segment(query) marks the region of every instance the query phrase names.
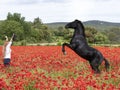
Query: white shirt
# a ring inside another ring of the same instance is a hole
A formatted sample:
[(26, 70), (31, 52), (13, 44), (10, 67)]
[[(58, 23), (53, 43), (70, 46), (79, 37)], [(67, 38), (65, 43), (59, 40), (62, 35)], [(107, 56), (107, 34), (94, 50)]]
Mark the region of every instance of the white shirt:
[(11, 40), (10, 42), (8, 42), (7, 46), (5, 48), (5, 53), (4, 58), (11, 58), (11, 48), (10, 48), (12, 44)]

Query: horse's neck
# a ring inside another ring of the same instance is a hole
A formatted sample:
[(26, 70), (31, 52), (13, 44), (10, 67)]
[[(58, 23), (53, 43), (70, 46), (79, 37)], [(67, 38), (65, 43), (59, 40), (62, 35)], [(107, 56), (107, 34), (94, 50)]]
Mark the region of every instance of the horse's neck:
[(85, 43), (87, 43), (87, 42), (84, 30), (83, 31), (80, 27), (79, 30), (77, 27), (77, 31), (76, 29), (73, 36), (74, 37), (84, 38)]
[(80, 35), (84, 37), (84, 39), (85, 37), (86, 39), (84, 30), (80, 27), (81, 28), (76, 28), (74, 33), (74, 37), (76, 35)]

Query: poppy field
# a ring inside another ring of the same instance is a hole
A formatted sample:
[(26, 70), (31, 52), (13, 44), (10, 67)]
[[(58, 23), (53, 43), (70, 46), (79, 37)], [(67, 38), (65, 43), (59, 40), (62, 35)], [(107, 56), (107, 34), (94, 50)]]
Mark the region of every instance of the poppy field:
[(94, 74), (88, 62), (77, 55), (71, 50), (70, 49), (66, 47), (66, 49), (67, 55), (63, 55), (62, 51), (61, 50), (61, 46), (12, 46), (12, 53), (11, 66), (9, 67), (4, 67), (3, 63), (2, 54), (2, 45), (0, 48), (0, 90), (120, 90), (120, 48), (118, 47), (103, 47), (97, 46), (93, 48), (95, 48), (102, 52), (102, 53), (110, 63), (110, 67), (109, 72), (106, 72), (104, 62), (102, 64), (99, 68), (100, 68), (101, 72), (101, 74)]

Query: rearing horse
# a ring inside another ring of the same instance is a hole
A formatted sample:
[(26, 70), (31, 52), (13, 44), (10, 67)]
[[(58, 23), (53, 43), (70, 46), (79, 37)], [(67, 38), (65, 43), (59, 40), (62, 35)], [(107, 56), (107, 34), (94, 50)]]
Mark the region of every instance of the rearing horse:
[(83, 58), (89, 61), (91, 67), (94, 71), (96, 73), (100, 73), (99, 66), (102, 62), (104, 59), (105, 63), (105, 67), (107, 71), (108, 70), (110, 65), (109, 63), (98, 50), (93, 48), (88, 45), (85, 34), (85, 30), (83, 25), (81, 21), (77, 20), (74, 21), (69, 23), (64, 27), (66, 28), (70, 28), (74, 29), (74, 33), (72, 38), (70, 42), (70, 44), (66, 43), (63, 43), (62, 47), (62, 51), (65, 55), (66, 54), (65, 47), (66, 46), (73, 50), (74, 52)]

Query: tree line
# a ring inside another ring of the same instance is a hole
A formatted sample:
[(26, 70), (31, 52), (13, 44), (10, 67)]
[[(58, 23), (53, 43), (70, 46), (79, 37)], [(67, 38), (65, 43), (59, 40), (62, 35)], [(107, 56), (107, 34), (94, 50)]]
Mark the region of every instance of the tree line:
[[(12, 14), (9, 12), (6, 18), (6, 20), (0, 21), (0, 44), (4, 44), (3, 43), (5, 39), (5, 35), (6, 35), (10, 38), (13, 33), (16, 35), (15, 40), (15, 44), (20, 45), (25, 45), (29, 43), (48, 43), (55, 42), (59, 44), (59, 45), (63, 43), (64, 42), (69, 42), (73, 34), (73, 30), (66, 30), (64, 27), (60, 26), (56, 29), (52, 29), (50, 28), (42, 22), (42, 20), (38, 17), (33, 20), (33, 22), (31, 22), (25, 21), (25, 17), (22, 17), (20, 13), (14, 13)], [(92, 27), (85, 27), (85, 32), (87, 39), (88, 43), (97, 44), (107, 44), (112, 43), (110, 44), (120, 43), (120, 28), (111, 28), (111, 29), (107, 31), (99, 32), (99, 31)]]

